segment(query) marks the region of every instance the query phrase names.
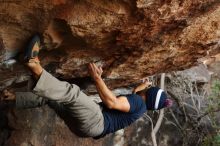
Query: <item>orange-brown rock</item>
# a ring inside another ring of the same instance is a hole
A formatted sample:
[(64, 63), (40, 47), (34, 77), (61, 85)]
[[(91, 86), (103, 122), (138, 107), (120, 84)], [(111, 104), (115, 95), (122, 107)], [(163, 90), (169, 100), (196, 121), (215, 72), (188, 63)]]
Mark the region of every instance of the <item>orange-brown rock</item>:
[(88, 1), (48, 0), (50, 1), (35, 0), (25, 1), (17, 0), (15, 1), (1, 1), (0, 10), (0, 34), (4, 47), (1, 47), (1, 58), (3, 58), (5, 50), (23, 51), (26, 42), (29, 37), (37, 32), (42, 32), (47, 50), (43, 51), (41, 58), (44, 65), (53, 68), (52, 72), (62, 78), (68, 79), (88, 76), (86, 64), (93, 61), (104, 66), (106, 82), (112, 87), (123, 86), (148, 75), (187, 68), (195, 64), (197, 59), (205, 55), (214, 45), (218, 44), (220, 35), (220, 4), (219, 0), (198, 0), (194, 1), (188, 0), (146, 1), (140, 0), (134, 1), (120, 0), (122, 1), (94, 0)]

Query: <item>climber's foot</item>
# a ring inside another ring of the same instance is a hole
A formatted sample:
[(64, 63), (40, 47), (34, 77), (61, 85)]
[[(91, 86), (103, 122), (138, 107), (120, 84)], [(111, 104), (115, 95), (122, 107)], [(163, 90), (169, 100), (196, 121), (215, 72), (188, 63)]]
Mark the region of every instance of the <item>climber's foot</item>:
[(43, 70), (43, 69), (40, 64), (40, 62), (38, 56), (40, 49), (40, 39), (38, 35), (35, 35), (31, 40), (28, 45), (25, 51), (25, 59), (27, 67), (32, 71), (33, 75), (38, 79), (41, 74)]
[(40, 62), (38, 58), (38, 57), (31, 59), (26, 63), (27, 67), (31, 70), (34, 76), (38, 79), (42, 73), (43, 71), (43, 69), (41, 65), (40, 66)]

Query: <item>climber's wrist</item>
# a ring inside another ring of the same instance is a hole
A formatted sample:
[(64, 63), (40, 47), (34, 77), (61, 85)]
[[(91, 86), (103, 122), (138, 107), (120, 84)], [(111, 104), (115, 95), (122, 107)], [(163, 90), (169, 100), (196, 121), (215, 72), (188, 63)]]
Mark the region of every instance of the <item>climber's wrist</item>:
[(101, 76), (97, 76), (93, 78), (95, 82), (100, 82), (98, 81), (102, 80)]

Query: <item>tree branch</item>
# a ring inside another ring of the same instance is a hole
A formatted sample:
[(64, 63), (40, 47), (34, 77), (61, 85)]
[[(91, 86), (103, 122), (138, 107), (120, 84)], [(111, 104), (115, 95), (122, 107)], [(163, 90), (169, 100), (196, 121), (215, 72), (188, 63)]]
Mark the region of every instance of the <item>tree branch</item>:
[[(164, 109), (161, 109), (160, 112), (159, 117), (154, 128), (153, 129), (151, 133), (152, 140), (153, 142), (153, 146), (157, 146), (156, 135), (160, 127), (164, 117)], [(161, 75), (160, 86), (163, 90), (164, 88), (165, 74), (166, 73), (162, 73)]]

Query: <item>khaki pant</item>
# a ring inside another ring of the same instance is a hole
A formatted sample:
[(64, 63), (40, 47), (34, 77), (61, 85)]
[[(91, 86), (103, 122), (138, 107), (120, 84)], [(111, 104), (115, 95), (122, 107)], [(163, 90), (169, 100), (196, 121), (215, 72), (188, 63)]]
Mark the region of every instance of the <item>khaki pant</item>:
[(89, 97), (81, 91), (79, 87), (74, 84), (71, 84), (67, 82), (60, 81), (44, 70), (41, 76), (33, 90), (33, 93), (29, 92), (16, 92), (16, 103), (17, 107), (24, 108), (28, 108), (40, 106), (48, 103), (55, 104), (59, 105), (68, 115), (74, 122), (78, 134), (83, 137), (94, 137), (98, 136), (103, 132), (104, 128), (104, 120), (101, 107), (97, 102), (97, 99)]

